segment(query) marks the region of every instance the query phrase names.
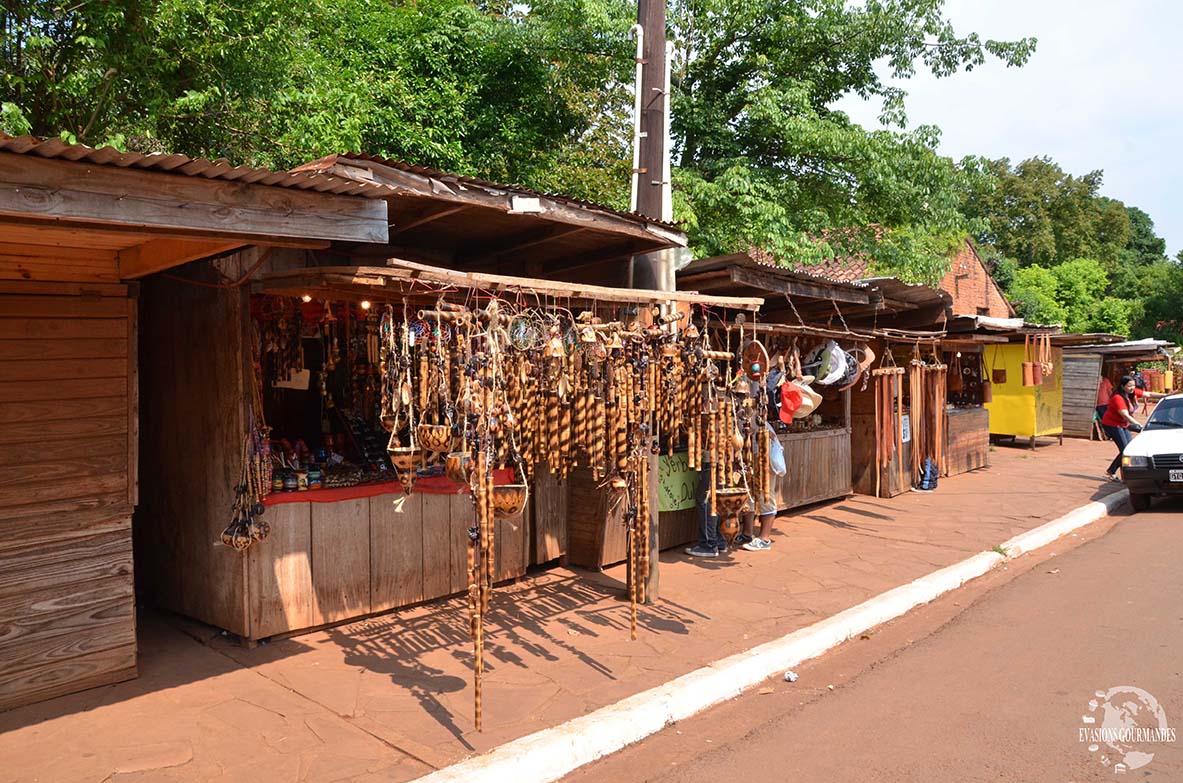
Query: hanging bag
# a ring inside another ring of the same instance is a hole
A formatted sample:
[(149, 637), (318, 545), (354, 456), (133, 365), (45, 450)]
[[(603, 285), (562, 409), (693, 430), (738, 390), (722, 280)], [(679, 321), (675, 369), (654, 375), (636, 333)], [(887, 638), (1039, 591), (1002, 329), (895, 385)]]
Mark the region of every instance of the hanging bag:
[(1022, 364), (1022, 385), (1028, 387), (1037, 385), (1035, 378), (1035, 372), (1036, 364), (1032, 359), (1031, 340), (1030, 335), (1025, 336), (1024, 357)]
[(1031, 342), (1031, 352), (1030, 359), (1033, 366), (1032, 370), (1033, 374), (1033, 385), (1038, 386), (1043, 384), (1043, 366), (1039, 356), (1040, 336), (1034, 336)]
[(962, 375), (962, 367), (960, 358), (955, 352), (950, 364), (947, 376), (947, 391), (956, 394), (960, 394), (964, 388), (964, 381)]
[(1050, 334), (1041, 335), (1040, 342), (1041, 347), (1040, 360), (1040, 365), (1044, 381), (1048, 379), (1053, 375), (1054, 364), (1052, 362), (1052, 352), (1050, 338)]
[(999, 355), (1002, 351), (1000, 346), (995, 346), (992, 356), (991, 380), (994, 384), (1006, 384), (1007, 380), (1007, 371), (1005, 367), (997, 367)]
[(769, 432), (770, 445), (769, 456), (769, 462), (772, 473), (778, 477), (783, 477), (787, 471), (783, 446), (780, 442), (775, 431), (770, 425), (766, 424)]

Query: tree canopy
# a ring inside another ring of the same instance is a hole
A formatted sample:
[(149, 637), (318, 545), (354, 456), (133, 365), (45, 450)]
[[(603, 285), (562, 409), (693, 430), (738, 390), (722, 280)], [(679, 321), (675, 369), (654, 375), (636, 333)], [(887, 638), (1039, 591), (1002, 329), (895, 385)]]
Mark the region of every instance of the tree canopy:
[[(624, 207), (629, 201), (634, 5), (626, 0), (251, 0), (123, 0), (116, 2), (7, 0), (0, 7), (0, 129), (145, 151), (165, 150), (283, 168), (334, 152), (358, 150)], [(759, 247), (785, 262), (808, 263), (837, 254), (861, 254), (880, 272), (933, 283), (947, 271), (949, 251), (970, 233), (1002, 284), (1034, 320), (1149, 334), (1178, 326), (1183, 275), (1144, 210), (1101, 196), (1102, 172), (1068, 173), (1049, 158), (953, 161), (937, 153), (938, 127), (907, 128), (906, 92), (897, 85), (923, 68), (942, 78), (977, 68), (991, 58), (1017, 68), (1033, 56), (1036, 40), (995, 41), (956, 28), (939, 0), (672, 0), (668, 10), (672, 86), (675, 210), (699, 256)], [(833, 107), (846, 95), (878, 101), (885, 128), (869, 131)]]

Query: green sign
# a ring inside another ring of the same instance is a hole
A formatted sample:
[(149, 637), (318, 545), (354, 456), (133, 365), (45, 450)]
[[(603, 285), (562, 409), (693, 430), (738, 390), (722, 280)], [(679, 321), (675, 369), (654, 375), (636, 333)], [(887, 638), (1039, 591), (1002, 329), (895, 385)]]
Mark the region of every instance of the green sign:
[(671, 456), (661, 455), (658, 461), (659, 480), (658, 497), (659, 512), (675, 511), (693, 508), (696, 504), (696, 491), (699, 479), (699, 470), (689, 468), (687, 454), (682, 451)]

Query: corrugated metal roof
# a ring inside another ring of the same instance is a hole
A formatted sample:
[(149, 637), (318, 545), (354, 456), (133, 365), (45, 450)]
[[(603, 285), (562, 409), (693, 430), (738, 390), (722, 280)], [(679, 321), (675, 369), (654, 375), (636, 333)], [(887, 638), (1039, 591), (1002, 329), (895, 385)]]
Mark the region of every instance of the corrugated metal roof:
[(343, 195), (354, 195), (380, 199), (386, 195), (385, 189), (375, 184), (313, 171), (296, 171), (288, 172), (244, 166), (235, 166), (223, 159), (212, 161), (202, 158), (195, 159), (181, 154), (121, 152), (112, 147), (94, 148), (84, 144), (71, 144), (56, 138), (42, 140), (32, 136), (11, 137), (0, 132), (0, 152), (4, 152), (107, 166), (145, 170), (171, 174)]
[(1165, 354), (1167, 350), (1176, 347), (1169, 341), (1153, 338), (1144, 339), (1114, 343), (1086, 345), (1078, 345), (1068, 346), (1064, 349), (1072, 352), (1109, 354), (1114, 353), (1124, 353), (1157, 352)]
[(639, 213), (619, 210), (596, 203), (559, 194), (537, 191), (521, 185), (497, 183), (469, 176), (454, 174), (373, 154), (352, 152), (327, 157), (297, 167), (294, 172), (327, 169), (339, 161), (346, 164), (350, 161), (373, 162), (397, 170), (446, 182), (455, 183), (483, 189), (549, 199), (568, 205), (602, 212), (635, 221), (659, 226), (681, 233), (679, 225), (648, 217)]

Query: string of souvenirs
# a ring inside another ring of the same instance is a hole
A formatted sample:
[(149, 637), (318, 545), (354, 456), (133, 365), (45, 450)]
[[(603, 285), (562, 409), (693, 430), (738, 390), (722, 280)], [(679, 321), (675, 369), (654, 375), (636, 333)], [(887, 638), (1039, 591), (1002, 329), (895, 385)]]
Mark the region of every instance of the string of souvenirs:
[[(684, 446), (691, 469), (710, 470), (709, 503), (724, 521), (722, 531), (734, 537), (742, 508), (772, 502), (773, 481), (768, 459), (773, 417), (802, 426), (822, 423), (816, 411), (823, 398), (811, 385), (842, 391), (856, 384), (876, 357), (865, 345), (849, 353), (827, 339), (801, 357), (796, 338), (781, 341), (771, 377), (769, 353), (742, 316), (727, 325), (703, 308), (700, 329), (681, 311), (640, 312), (637, 307), (576, 314), (560, 305), (527, 307), (494, 297), (481, 306), (438, 299), (430, 309), (413, 310), (409, 304), (319, 303), (278, 296), (257, 296), (252, 300), (254, 369), (248, 433), (243, 443), (243, 469), (232, 519), (221, 539), (239, 551), (268, 536), (269, 524), (263, 519), (267, 494), (398, 480), (405, 492), (445, 479), (469, 490), (476, 514), (467, 541), (468, 592), (474, 650), (476, 725), (480, 728), (484, 622), (494, 581), (496, 520), (515, 517), (526, 507), (532, 475), (544, 464), (560, 478), (585, 468), (621, 506), (627, 530), (631, 637), (636, 638), (637, 604), (645, 600), (651, 518), (648, 458)], [(306, 433), (320, 424), (320, 447), (309, 447), (311, 437), (273, 438), (269, 419), (284, 433)]]

